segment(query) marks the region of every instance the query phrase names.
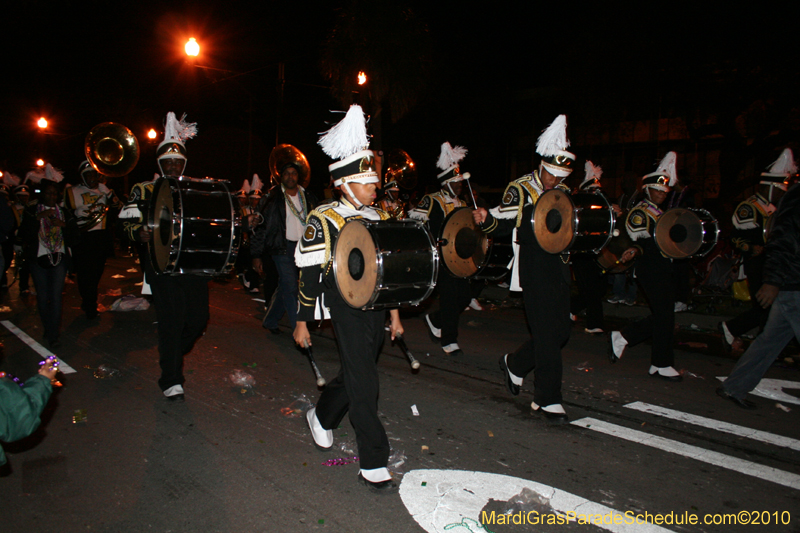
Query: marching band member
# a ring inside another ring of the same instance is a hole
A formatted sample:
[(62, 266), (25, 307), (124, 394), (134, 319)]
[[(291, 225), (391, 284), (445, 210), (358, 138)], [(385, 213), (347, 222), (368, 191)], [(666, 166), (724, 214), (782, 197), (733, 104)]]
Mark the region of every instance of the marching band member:
[[(377, 359), (384, 341), (385, 311), (365, 311), (353, 308), (343, 299), (336, 288), (332, 270), (332, 251), (340, 231), (346, 222), (357, 219), (384, 220), (390, 218), (386, 212), (370, 207), (376, 197), (376, 186), (381, 181), (375, 169), (375, 154), (369, 150), (363, 109), (357, 105), (352, 105), (343, 120), (321, 137), (319, 143), (327, 155), (340, 160), (328, 167), (335, 185), (341, 192), (341, 199), (324, 204), (310, 213), (295, 255), (297, 266), (301, 268), (298, 318), (293, 338), (300, 347), (312, 344), (306, 322), (330, 317), (336, 336), (342, 366), (337, 377), (326, 385), (315, 407), (308, 411), (307, 419), (315, 445), (322, 449), (330, 449), (333, 444), (332, 429), (337, 427), (348, 411), (356, 436), (360, 464), (359, 481), (374, 491), (388, 491), (397, 489), (387, 468), (390, 448), (385, 430), (378, 416), (379, 383), (377, 369)], [(397, 309), (392, 309), (390, 329), (392, 338), (404, 332)]]
[[(259, 277), (257, 272), (252, 268), (251, 264), (252, 238), (257, 225), (257, 217), (255, 208), (251, 204), (252, 201), (250, 197), (252, 190), (249, 181), (245, 178), (242, 188), (235, 194), (239, 203), (239, 211), (243, 224), (242, 239), (239, 248), (239, 252), (236, 259), (235, 268), (237, 272), (237, 276), (245, 290), (254, 293), (259, 293)], [(258, 196), (260, 199), (260, 192)]]
[(736, 338), (756, 327), (762, 330), (770, 311), (759, 304), (756, 295), (762, 284), (765, 258), (763, 251), (766, 244), (765, 227), (767, 221), (775, 211), (781, 198), (787, 190), (789, 177), (797, 170), (792, 151), (786, 148), (768, 170), (761, 173), (761, 179), (756, 193), (738, 205), (732, 216), (733, 228), (731, 241), (743, 258), (743, 265), (751, 298), (752, 307), (732, 320), (720, 322), (718, 326), (720, 330), (725, 348), (729, 351)]
[(87, 160), (78, 165), (82, 183), (77, 185), (67, 186), (65, 192), (65, 205), (76, 217), (81, 233), (81, 238), (71, 249), (73, 256), (73, 264), (82, 301), (81, 308), (90, 321), (98, 316), (97, 304), (98, 294), (98, 286), (104, 270), (106, 259), (112, 251), (112, 236), (107, 226), (108, 212), (115, 198), (110, 190), (99, 181), (99, 174)]
[[(584, 331), (590, 334), (603, 334), (604, 318), (602, 302), (607, 289), (607, 280), (596, 262), (596, 254), (588, 253), (577, 253), (570, 256), (573, 271), (579, 294), (571, 300), (570, 312), (572, 316), (576, 316), (581, 310), (586, 309), (586, 323)], [(578, 192), (583, 192), (603, 195), (600, 180), (602, 173), (602, 168), (587, 160), (585, 164), (585, 176), (578, 188)], [(618, 221), (622, 213), (618, 205), (612, 203), (612, 208)]]
[[(147, 212), (156, 182), (163, 178), (157, 177), (154, 181), (136, 184), (131, 192), (129, 202), (120, 214), (126, 232), (131, 240), (142, 244), (139, 255), (145, 275), (145, 282), (152, 290), (158, 323), (159, 364), (162, 372), (158, 383), (168, 401), (184, 401), (184, 389), (183, 360), (205, 328), (209, 318), (208, 291), (208, 277), (190, 274), (156, 274), (148, 253), (141, 251), (153, 238), (153, 230), (146, 225)], [(185, 114), (179, 122), (173, 111), (167, 114), (164, 139), (157, 148), (157, 160), (162, 177), (182, 177), (187, 162), (185, 142), (197, 134), (196, 123), (185, 123)]]
[[(459, 165), (467, 153), (467, 149), (460, 146), (452, 147), (448, 141), (442, 144), (437, 166), (442, 172), (437, 175), (441, 190), (424, 196), (416, 207), (410, 211), (409, 216), (427, 223), (434, 238), (438, 238), (441, 234), (445, 218), (455, 209), (467, 205), (460, 197), (465, 179), (469, 179), (469, 174), (462, 174)], [(444, 352), (453, 356), (464, 355), (457, 342), (459, 316), (471, 302), (471, 292), (469, 280), (455, 277), (445, 268), (440, 268), (437, 283), (439, 295), (439, 311), (425, 315), (424, 319), (432, 336), (438, 339)]]
[(532, 409), (554, 423), (565, 422), (568, 418), (562, 404), (561, 386), (563, 369), (561, 351), (568, 341), (570, 333), (570, 277), (569, 268), (560, 255), (545, 252), (537, 241), (530, 221), (537, 201), (545, 191), (557, 188), (566, 191), (570, 191), (562, 182), (573, 170), (575, 155), (565, 150), (569, 145), (566, 130), (566, 115), (559, 115), (538, 139), (536, 151), (542, 158), (538, 170), (511, 182), (506, 188), (501, 204), (487, 212), (483, 207), (474, 212), (474, 217), (485, 233), (500, 235), (513, 233), (515, 258), (512, 273), (511, 290), (522, 290), (528, 326), (532, 337), (514, 352), (501, 356), (499, 362), (507, 388), (512, 395), (518, 395), (525, 376), (534, 370), (534, 398)]
[(390, 214), (393, 219), (400, 220), (406, 218), (407, 214), (405, 205), (400, 196), (398, 176), (401, 172), (394, 171), (396, 169), (388, 168), (384, 176), (384, 184), (382, 190), (382, 197), (376, 201), (376, 207)]
[(673, 340), (675, 317), (675, 283), (672, 260), (661, 253), (655, 241), (654, 234), (656, 223), (663, 213), (660, 207), (677, 181), (675, 152), (669, 152), (663, 159), (655, 172), (645, 175), (641, 181), (646, 195), (628, 214), (625, 227), (635, 245), (624, 252), (619, 261), (626, 262), (640, 255), (636, 267), (636, 276), (649, 302), (652, 315), (630, 324), (621, 331), (613, 331), (610, 336), (609, 359), (613, 364), (620, 359), (627, 345), (635, 345), (652, 336), (651, 366), (648, 373), (652, 376), (675, 382), (682, 381), (682, 376), (674, 368)]

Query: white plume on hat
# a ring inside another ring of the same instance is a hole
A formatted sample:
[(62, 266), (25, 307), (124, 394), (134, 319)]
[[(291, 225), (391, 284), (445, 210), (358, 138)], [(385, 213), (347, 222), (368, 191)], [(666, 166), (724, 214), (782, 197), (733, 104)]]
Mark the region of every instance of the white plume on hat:
[(351, 105), (344, 118), (321, 136), (317, 143), (329, 157), (341, 160), (368, 148), (369, 144), (369, 138), (367, 132), (365, 115), (363, 109), (357, 104)]
[(603, 172), (602, 168), (593, 164), (589, 159), (585, 163), (585, 175), (584, 179), (578, 188), (583, 188), (590, 182), (594, 182), (595, 180), (599, 180)]
[(536, 152), (543, 157), (548, 157), (558, 155), (570, 146), (566, 131), (567, 123), (566, 115), (561, 114), (543, 131), (537, 141)]
[(3, 172), (3, 183), (9, 187), (17, 187), (20, 183), (20, 178), (10, 172)]
[(762, 172), (761, 176), (766, 176), (783, 177), (787, 178), (796, 173), (798, 169), (793, 157), (793, 153), (791, 149), (787, 148), (786, 147), (776, 161), (772, 163), (766, 172)]
[(254, 173), (253, 177), (252, 184), (251, 184), (248, 192), (257, 191), (261, 191), (263, 187), (263, 185), (258, 175)]
[(179, 121), (173, 111), (168, 113), (166, 118), (165, 133), (164, 142), (179, 142), (182, 144), (187, 140), (196, 136), (197, 132), (197, 127), (196, 123), (190, 123), (186, 122), (186, 114), (184, 113)]
[(248, 179), (245, 179), (242, 188), (237, 192), (241, 195), (246, 195), (251, 191), (251, 187), (250, 183)]
[(57, 183), (61, 182), (64, 178), (63, 174), (59, 169), (55, 168), (48, 162), (43, 169), (32, 170), (26, 174), (26, 181), (30, 181), (34, 183), (39, 183), (45, 179)]
[(673, 151), (669, 151), (661, 161), (656, 171), (647, 176), (658, 175), (665, 175), (669, 177), (668, 187), (674, 187), (677, 183), (677, 175), (676, 168), (677, 154)]
[(449, 142), (444, 142), (441, 146), (441, 152), (436, 164), (439, 169), (446, 171), (458, 165), (463, 158), (467, 155), (468, 151), (465, 147), (459, 146), (452, 147)]

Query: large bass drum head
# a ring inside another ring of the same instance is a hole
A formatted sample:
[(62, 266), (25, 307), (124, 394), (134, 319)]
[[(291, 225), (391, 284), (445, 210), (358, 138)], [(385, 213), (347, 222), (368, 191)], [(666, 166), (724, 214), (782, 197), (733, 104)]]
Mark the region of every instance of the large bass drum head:
[(356, 219), (345, 224), (340, 232), (334, 248), (334, 275), (340, 294), (349, 305), (356, 308), (362, 308), (370, 302), (377, 284), (377, 253), (376, 246), (370, 232), (365, 225)]
[(442, 259), (449, 272), (460, 278), (467, 278), (476, 274), (487, 262), (489, 247), (489, 239), (476, 225), (473, 218), (471, 208), (460, 208), (451, 212), (444, 221), (441, 238), (447, 243), (442, 246)]
[(170, 178), (164, 178), (157, 181), (155, 185), (149, 215), (148, 225), (154, 230), (149, 246), (152, 265), (156, 272), (164, 272), (169, 263), (173, 240), (177, 237), (174, 233), (173, 217), (174, 209)]
[(547, 252), (553, 254), (561, 253), (567, 250), (572, 243), (575, 236), (575, 209), (569, 195), (564, 191), (553, 189), (541, 195), (535, 205), (532, 222), (535, 236), (541, 248)]
[(698, 215), (689, 209), (681, 208), (673, 208), (663, 213), (659, 218), (655, 227), (654, 235), (657, 246), (665, 256), (676, 259), (680, 259), (692, 256), (698, 251), (703, 243), (703, 225)]

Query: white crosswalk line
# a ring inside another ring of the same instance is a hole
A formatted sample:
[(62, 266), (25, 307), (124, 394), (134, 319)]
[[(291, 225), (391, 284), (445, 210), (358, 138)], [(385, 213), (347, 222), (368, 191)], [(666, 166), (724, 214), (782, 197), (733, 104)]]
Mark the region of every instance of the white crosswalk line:
[(624, 407), (703, 427), (770, 444), (800, 451), (800, 440), (770, 433), (691, 414), (662, 407), (642, 402), (633, 402), (624, 406)]
[[(8, 329), (12, 333), (17, 336), (20, 340), (30, 347), (35, 351), (44, 359), (50, 356), (56, 356), (12, 323), (3, 319), (0, 323)], [(58, 356), (59, 364), (59, 370), (64, 374), (75, 373), (76, 371)]]
[(800, 489), (800, 475), (787, 472), (698, 447), (609, 423), (589, 417), (571, 422), (572, 424), (581, 427), (676, 454), (782, 485), (795, 489)]

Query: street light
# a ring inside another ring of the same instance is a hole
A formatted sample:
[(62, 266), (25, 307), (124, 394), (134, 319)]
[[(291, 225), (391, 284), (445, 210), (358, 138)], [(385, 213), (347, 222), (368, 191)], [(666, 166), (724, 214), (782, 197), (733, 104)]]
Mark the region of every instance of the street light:
[(45, 165), (45, 163), (43, 159), (37, 159), (36, 164), (39, 167), (41, 167)]
[(41, 117), (37, 122), (38, 127), (42, 129), (43, 129), (47, 128), (48, 124), (47, 120), (43, 117)]
[(358, 85), (363, 85), (366, 83), (367, 79), (365, 72), (361, 71), (358, 74)]
[(195, 38), (191, 37), (185, 45), (185, 51), (188, 56), (198, 57), (199, 51), (200, 47)]
[(155, 140), (157, 136), (157, 132), (153, 129), (151, 128), (147, 133), (147, 137), (151, 140)]

